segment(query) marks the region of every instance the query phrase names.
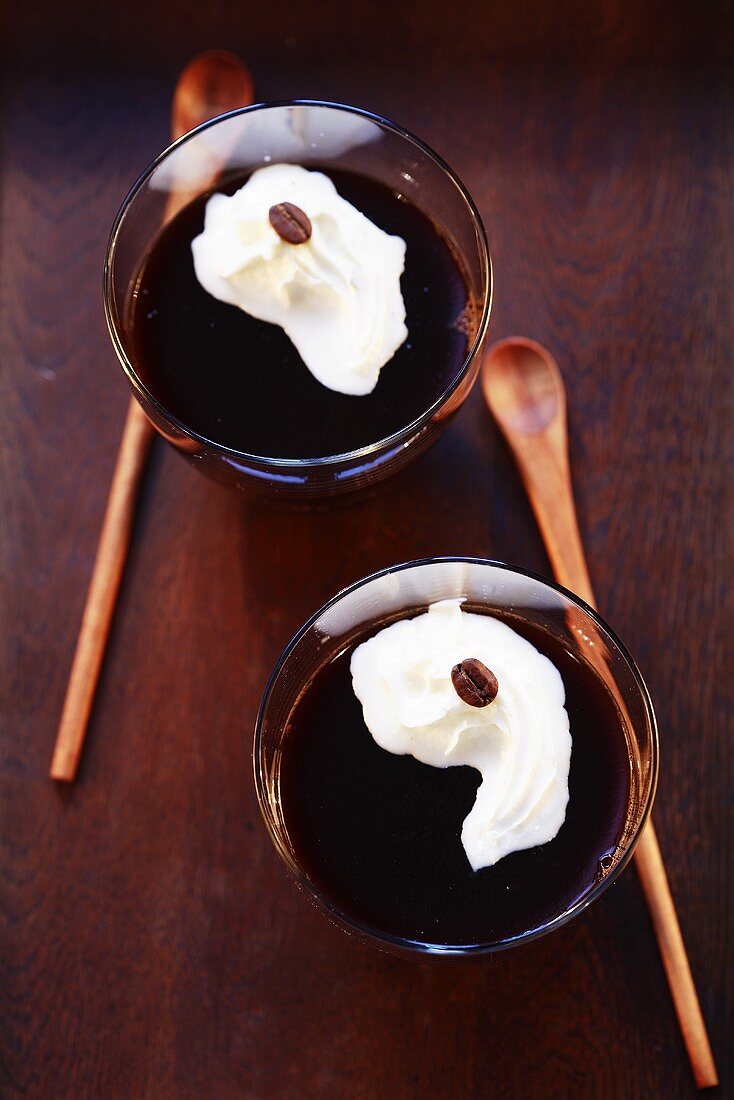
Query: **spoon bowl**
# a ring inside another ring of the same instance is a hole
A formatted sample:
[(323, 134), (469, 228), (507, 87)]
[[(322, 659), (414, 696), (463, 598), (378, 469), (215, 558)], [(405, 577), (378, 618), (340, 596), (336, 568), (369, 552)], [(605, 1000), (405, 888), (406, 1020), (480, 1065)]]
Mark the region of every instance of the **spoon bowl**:
[(227, 51), (211, 50), (198, 55), (182, 70), (174, 92), (171, 119), (171, 134), (173, 141), (216, 116), (253, 102), (254, 96), (253, 80), (249, 71), (237, 57)]
[(535, 435), (547, 428), (556, 417), (565, 414), (565, 393), (559, 369), (553, 356), (537, 342), (523, 337), (512, 337), (495, 344), (485, 358), (481, 374), (481, 383), (485, 399), (497, 420), (510, 426), (513, 430), (526, 435)]

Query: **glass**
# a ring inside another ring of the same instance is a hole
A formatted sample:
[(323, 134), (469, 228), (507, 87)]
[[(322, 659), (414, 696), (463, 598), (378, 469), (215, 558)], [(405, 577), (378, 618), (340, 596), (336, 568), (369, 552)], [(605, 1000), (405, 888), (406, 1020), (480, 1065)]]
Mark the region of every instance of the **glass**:
[[(605, 891), (627, 864), (650, 811), (657, 783), (658, 757), (657, 727), (648, 691), (629, 653), (595, 611), (565, 589), (534, 574), (496, 562), (470, 558), (435, 558), (403, 564), (371, 575), (335, 596), (302, 627), (281, 655), (264, 692), (256, 722), (253, 759), (257, 796), (264, 821), (275, 847), (296, 881), (339, 927), (385, 948), (409, 953), (422, 952), (463, 955), (490, 953), (533, 939), (569, 922)], [(615, 851), (604, 864), (602, 878), (570, 907), (541, 928), (510, 939), (463, 947), (417, 944), (364, 925), (334, 904), (309, 878), (289, 840), (280, 795), (280, 770), (288, 717), (296, 701), (318, 669), (364, 634), (364, 628), (422, 610), (435, 601), (465, 596), (466, 606), (478, 611), (508, 613), (542, 629), (564, 644), (579, 660), (593, 667), (613, 698), (627, 740), (630, 769), (630, 793), (621, 837)]]
[[(472, 199), (453, 171), (421, 141), (393, 123), (353, 107), (307, 100), (248, 107), (212, 120), (175, 142), (148, 167), (123, 202), (110, 235), (104, 271), (105, 312), (111, 339), (138, 401), (161, 436), (212, 476), (242, 490), (302, 498), (334, 495), (373, 484), (406, 465), (431, 445), (466, 398), (478, 373), (480, 349), (488, 326), (492, 292), (492, 270), (484, 228)], [(130, 314), (131, 293), (142, 264), (168, 212), (209, 189), (217, 177), (221, 183), (264, 165), (288, 161), (349, 170), (378, 181), (410, 200), (440, 227), (462, 265), (470, 297), (474, 304), (467, 357), (442, 395), (416, 419), (390, 436), (355, 451), (317, 459), (273, 459), (230, 449), (202, 436), (171, 414), (143, 384), (137, 372)]]

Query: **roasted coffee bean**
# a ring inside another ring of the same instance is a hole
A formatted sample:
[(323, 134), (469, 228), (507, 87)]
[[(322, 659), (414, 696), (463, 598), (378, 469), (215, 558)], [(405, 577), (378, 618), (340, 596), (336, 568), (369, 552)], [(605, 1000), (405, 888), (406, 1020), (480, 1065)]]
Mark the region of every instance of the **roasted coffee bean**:
[(312, 234), (312, 227), (310, 219), (298, 206), (288, 202), (283, 202), (272, 206), (269, 211), (269, 219), (270, 223), (281, 238), (285, 241), (295, 245), (304, 243), (309, 240)]
[(498, 682), (493, 673), (481, 662), (474, 658), (468, 658), (453, 667), (451, 673), (452, 684), (460, 698), (469, 705), (480, 708), (489, 705), (495, 698), (498, 692)]

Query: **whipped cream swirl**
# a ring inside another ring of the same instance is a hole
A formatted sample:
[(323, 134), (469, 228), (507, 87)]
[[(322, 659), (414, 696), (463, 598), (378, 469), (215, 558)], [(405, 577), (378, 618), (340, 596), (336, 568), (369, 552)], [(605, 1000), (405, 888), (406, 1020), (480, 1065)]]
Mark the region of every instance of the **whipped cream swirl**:
[[(394, 754), (408, 754), (434, 767), (469, 765), (481, 771), (482, 779), (473, 808), (462, 824), (461, 840), (473, 870), (491, 866), (510, 853), (546, 843), (556, 836), (564, 821), (568, 800), (571, 739), (562, 678), (553, 663), (510, 627), (494, 617), (462, 612), (460, 599), (434, 603), (425, 614), (390, 625), (356, 648), (351, 659), (352, 686), (362, 705), (365, 722), (377, 744)], [(472, 656), (494, 672), (500, 686), (496, 699), (486, 707), (476, 708), (460, 700), (451, 682), (451, 667)]]
[[(238, 306), (253, 317), (282, 326), (315, 379), (327, 387), (343, 394), (364, 395), (374, 390), (380, 371), (406, 339), (405, 309), (400, 288), (406, 245), (400, 237), (387, 235), (340, 195), (326, 175), (296, 165), (278, 164), (257, 169), (234, 195), (213, 194), (206, 204), (204, 232), (192, 241), (195, 272), (201, 285), (217, 299)], [(269, 221), (269, 207), (287, 201), (301, 208), (311, 221), (312, 233), (308, 242), (295, 245), (282, 240)], [(248, 369), (257, 370), (261, 365), (252, 363)]]

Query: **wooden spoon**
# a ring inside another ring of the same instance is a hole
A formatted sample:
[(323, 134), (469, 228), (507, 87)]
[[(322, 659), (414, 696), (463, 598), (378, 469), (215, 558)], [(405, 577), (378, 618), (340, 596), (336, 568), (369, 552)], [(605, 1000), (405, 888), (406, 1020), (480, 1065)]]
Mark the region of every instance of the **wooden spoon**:
[[(591, 605), (595, 604), (576, 516), (569, 466), (565, 391), (559, 368), (547, 350), (533, 340), (517, 337), (502, 341), (489, 350), (482, 367), (481, 381), (484, 398), (515, 456), (525, 488), (538, 521), (556, 579)], [(636, 845), (635, 859), (645, 898), (649, 909), (677, 1016), (698, 1088), (716, 1086), (718, 1077), (653, 824), (650, 818)]]
[[(131, 397), (110, 491), (99, 543), (50, 769), (51, 778), (72, 782), (75, 778), (114, 611), (132, 530), (136, 502), (154, 430), (137, 401)], [(224, 51), (209, 51), (194, 58), (181, 73), (175, 89), (172, 106), (171, 139), (176, 139), (215, 116), (251, 103), (253, 99), (253, 80), (247, 68), (233, 55)], [(175, 187), (169, 196), (164, 217), (164, 224), (192, 197)]]

